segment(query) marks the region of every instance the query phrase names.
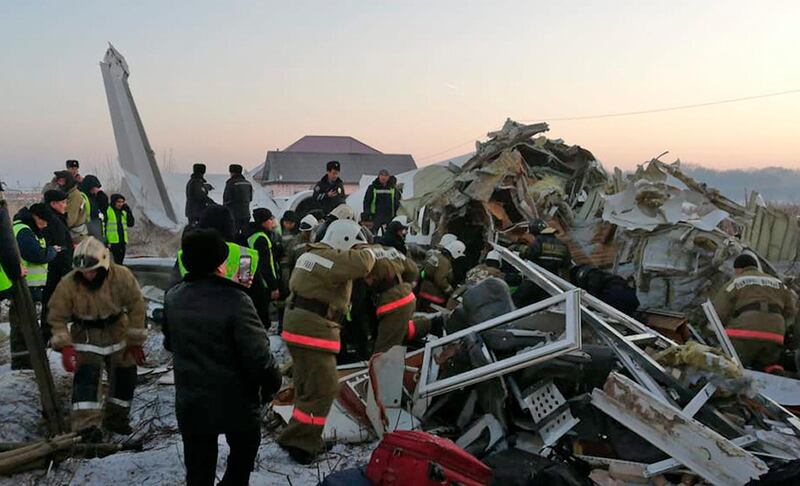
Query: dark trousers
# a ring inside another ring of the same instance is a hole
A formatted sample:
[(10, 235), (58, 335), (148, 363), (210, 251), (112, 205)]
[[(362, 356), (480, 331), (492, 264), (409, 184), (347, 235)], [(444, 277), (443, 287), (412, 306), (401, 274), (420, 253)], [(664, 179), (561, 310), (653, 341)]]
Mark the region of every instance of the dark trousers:
[(126, 254), (126, 243), (120, 243), (116, 244), (110, 244), (110, 251), (112, 254), (115, 263), (122, 265)]
[[(218, 450), (218, 434), (211, 434), (199, 432), (181, 430), (184, 449), (184, 461), (187, 472), (187, 486), (214, 486), (215, 478)], [(259, 427), (251, 430), (226, 433), (225, 437), (230, 449), (225, 473), (219, 485), (248, 485), (250, 474), (253, 468), (261, 439)]]
[(235, 220), (235, 225), (236, 237), (245, 240), (250, 219), (249, 215), (246, 219), (243, 218)]

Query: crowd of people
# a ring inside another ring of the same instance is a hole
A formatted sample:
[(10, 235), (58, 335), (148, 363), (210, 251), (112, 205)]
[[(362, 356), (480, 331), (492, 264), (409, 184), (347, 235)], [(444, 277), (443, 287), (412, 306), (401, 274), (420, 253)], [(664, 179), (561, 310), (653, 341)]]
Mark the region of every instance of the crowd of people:
[[(279, 333), (290, 353), (295, 406), (290, 420), (277, 442), (298, 464), (310, 464), (327, 448), (321, 435), (338, 390), (337, 364), (366, 360), (397, 345), (422, 346), (425, 335), (442, 335), (453, 315), (471, 313), (459, 308), (471, 288), (487, 280), (495, 290), (478, 297), (490, 301), (505, 292), (516, 307), (523, 307), (548, 296), (509, 265), (491, 247), (479, 248), (480, 260), (467, 265), (465, 240), (449, 232), (436, 238), (418, 265), (406, 241), (410, 221), (398, 213), (401, 194), (394, 177), (383, 169), (366, 191), (360, 218), (347, 203), (338, 161), (330, 161), (312, 195), (316, 208), (304, 215), (287, 209), (277, 223), (270, 209), (252, 207), (253, 189), (237, 164), (231, 165), (221, 205), (210, 198), (205, 165), (196, 163), (186, 187), (186, 225), (176, 257), (174, 285), (167, 291), (161, 325), (166, 349), (174, 354), (176, 413), (183, 441), (188, 484), (213, 484), (219, 435), (225, 434), (230, 450), (224, 484), (246, 484), (260, 443), (261, 406), (271, 401), (282, 385), (283, 377), (270, 351), (268, 332)], [(105, 432), (130, 434), (129, 411), (136, 384), (136, 366), (143, 364), (146, 333), (143, 296), (131, 272), (124, 265), (129, 228), (135, 224), (133, 214), (120, 193), (107, 198), (96, 176), (80, 177), (78, 161), (70, 160), (45, 189), (42, 202), (20, 210), (14, 217), (13, 232), (23, 262), (15, 264), (4, 247), (0, 253), (0, 291), (7, 292), (15, 280), (24, 279), (35, 300), (42, 303), (42, 329), (52, 348), (61, 352), (64, 369), (74, 373), (71, 424), (87, 440), (100, 440)], [(778, 280), (759, 271), (755, 259), (745, 254), (736, 260), (737, 275), (714, 300), (723, 319), (732, 321), (728, 335), (746, 363), (763, 368), (774, 367), (786, 324), (796, 315), (796, 297)], [(585, 265), (574, 265), (567, 245), (544, 220), (528, 221), (528, 235), (513, 251), (553, 273), (569, 279), (631, 316), (639, 309), (635, 289), (625, 280)], [(16, 369), (30, 366), (12, 298), (11, 325), (12, 366)], [(101, 400), (100, 381), (104, 368), (110, 381), (105, 400)]]

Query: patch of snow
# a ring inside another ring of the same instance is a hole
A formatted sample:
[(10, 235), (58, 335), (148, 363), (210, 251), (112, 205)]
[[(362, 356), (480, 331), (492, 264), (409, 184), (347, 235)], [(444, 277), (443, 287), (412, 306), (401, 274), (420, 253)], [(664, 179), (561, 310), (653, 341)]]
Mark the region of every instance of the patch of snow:
[[(134, 433), (128, 439), (117, 435), (111, 438), (117, 442), (143, 442), (143, 451), (124, 451), (101, 458), (86, 459), (72, 458), (52, 467), (50, 471), (36, 470), (0, 479), (0, 486), (26, 484), (56, 485), (69, 484), (96, 485), (118, 484), (155, 485), (176, 485), (185, 483), (185, 469), (183, 463), (183, 448), (175, 414), (175, 385), (158, 384), (163, 373), (151, 373), (140, 377), (131, 408), (131, 423)], [(337, 444), (317, 462), (309, 466), (297, 465), (276, 443), (277, 431), (269, 431), (263, 436), (250, 484), (281, 485), (315, 485), (331, 472), (366, 464), (376, 443), (353, 445)], [(27, 441), (41, 439), (45, 434), (41, 417), (38, 393), (32, 371), (11, 371), (9, 365), (1, 365), (0, 370), (0, 441)], [(48, 349), (48, 356), (57, 390), (65, 411), (69, 410), (72, 375), (63, 371), (60, 354)], [(163, 366), (171, 363), (171, 355), (163, 349), (163, 336), (158, 328), (151, 328), (145, 347), (148, 366)], [(271, 349), (280, 364), (290, 359), (287, 350), (279, 336), (270, 336)], [(217, 469), (218, 479), (223, 476), (229, 451), (224, 436), (220, 436)], [(6, 324), (0, 324), (0, 333), (7, 333), (10, 327)], [(9, 347), (6, 340), (0, 344), (0, 354)]]

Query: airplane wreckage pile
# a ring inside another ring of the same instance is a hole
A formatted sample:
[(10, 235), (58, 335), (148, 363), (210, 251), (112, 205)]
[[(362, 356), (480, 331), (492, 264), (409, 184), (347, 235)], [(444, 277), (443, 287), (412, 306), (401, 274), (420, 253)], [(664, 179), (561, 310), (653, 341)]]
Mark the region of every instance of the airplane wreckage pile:
[[(790, 281), (777, 268), (787, 269), (795, 261), (799, 229), (796, 220), (763, 204), (755, 194), (745, 208), (682, 173), (679, 165), (652, 160), (627, 177), (618, 171), (609, 177), (590, 151), (542, 136), (547, 124), (523, 125), (509, 121), (485, 143), (478, 143), (475, 155), (427, 194), (416, 193), (403, 208), (421, 234), (428, 227), (434, 242), (444, 233), (454, 233), (467, 242), (469, 265), (492, 247), (501, 253), (506, 273), (517, 273), (550, 295), (547, 299), (515, 309), (507, 283), (491, 277), (469, 288), (447, 321), (445, 337), (430, 337), (422, 350), (396, 347), (368, 362), (340, 366), (341, 392), (326, 426), (326, 438), (347, 442), (361, 442), (394, 430), (421, 429), (449, 439), (493, 468), (495, 484), (618, 484), (692, 482), (733, 485), (796, 473), (800, 458), (800, 421), (783, 406), (800, 406), (800, 381), (743, 369), (708, 299), (733, 273), (732, 260), (746, 250), (757, 256), (765, 270)], [(571, 249), (574, 262), (604, 268), (634, 283), (641, 305), (633, 317), (603, 302), (601, 293), (583, 290), (512, 252), (516, 244), (528, 244), (527, 220), (546, 218)], [(273, 410), (288, 421), (291, 411), (291, 389), (279, 396)], [(501, 296), (490, 305), (470, 307), (470, 292)]]

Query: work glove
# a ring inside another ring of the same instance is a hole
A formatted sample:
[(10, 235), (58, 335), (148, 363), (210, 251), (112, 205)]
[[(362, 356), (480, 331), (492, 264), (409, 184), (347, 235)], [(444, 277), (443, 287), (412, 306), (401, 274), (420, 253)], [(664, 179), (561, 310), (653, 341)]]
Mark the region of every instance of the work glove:
[(139, 366), (145, 365), (145, 354), (142, 346), (128, 346), (124, 352), (124, 356), (126, 359), (129, 357)]
[(74, 373), (76, 369), (78, 362), (78, 356), (73, 346), (64, 346), (61, 350), (62, 359), (62, 363), (64, 370), (70, 373)]
[(430, 317), (430, 322), (431, 326), (430, 329), (429, 334), (439, 337), (443, 337), (446, 325), (448, 314), (441, 312), (439, 312), (434, 315)]
[(122, 206), (122, 210), (128, 212), (126, 213), (131, 214), (131, 210), (127, 203)]

